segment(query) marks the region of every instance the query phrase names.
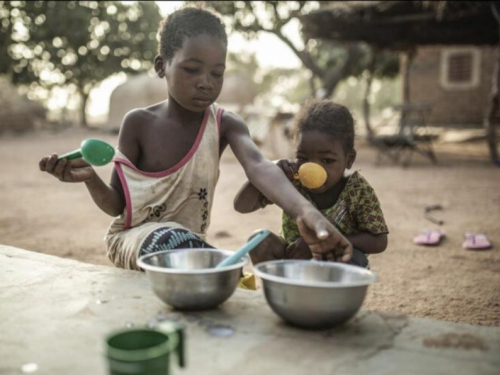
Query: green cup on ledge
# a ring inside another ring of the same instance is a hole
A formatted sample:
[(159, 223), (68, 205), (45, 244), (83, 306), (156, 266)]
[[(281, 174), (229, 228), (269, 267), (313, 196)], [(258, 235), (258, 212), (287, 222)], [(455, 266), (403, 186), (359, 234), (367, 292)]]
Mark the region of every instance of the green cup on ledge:
[(178, 324), (166, 322), (161, 324), (159, 329), (141, 328), (134, 328), (118, 331), (111, 334), (106, 338), (106, 354), (108, 365), (110, 375), (166, 375), (170, 374), (170, 355), (175, 352), (178, 358), (178, 363), (180, 367), (185, 367), (185, 361), (184, 344), (185, 339), (184, 334), (184, 327)]

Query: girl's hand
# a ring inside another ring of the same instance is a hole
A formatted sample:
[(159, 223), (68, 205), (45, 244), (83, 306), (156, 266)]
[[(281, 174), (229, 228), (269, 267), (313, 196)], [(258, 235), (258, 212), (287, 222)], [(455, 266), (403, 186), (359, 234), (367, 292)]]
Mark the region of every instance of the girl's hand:
[(313, 259), (322, 260), (324, 254), (327, 261), (336, 261), (346, 263), (352, 258), (353, 253), (352, 246), (348, 240), (329, 222), (317, 210), (310, 210), (305, 214), (297, 218), (297, 223), (300, 234), (309, 247), (313, 255)]
[(94, 169), (82, 159), (70, 160), (66, 159), (58, 160), (58, 154), (53, 154), (53, 155), (42, 158), (39, 163), (40, 170), (48, 173), (59, 179), (60, 181), (67, 182), (85, 182), (89, 181), (95, 177), (96, 173)]
[(292, 161), (288, 159), (280, 159), (277, 163), (277, 165), (285, 174), (289, 180), (289, 181), (293, 182), (294, 180), (294, 176), (298, 171), (296, 164)]

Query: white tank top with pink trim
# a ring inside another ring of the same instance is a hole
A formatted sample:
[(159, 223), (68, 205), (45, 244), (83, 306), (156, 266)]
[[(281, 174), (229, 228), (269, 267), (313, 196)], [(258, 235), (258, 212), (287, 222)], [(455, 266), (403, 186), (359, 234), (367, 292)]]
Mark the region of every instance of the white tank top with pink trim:
[(220, 122), (223, 110), (214, 104), (206, 109), (198, 135), (190, 151), (179, 163), (165, 171), (153, 173), (140, 171), (118, 149), (113, 162), (120, 178), (126, 201), (126, 206), (123, 214), (113, 220), (105, 237), (109, 257), (118, 267), (138, 269), (136, 262), (141, 244), (151, 232), (159, 228), (168, 226), (188, 229), (204, 239), (209, 225), (214, 193), (219, 174), (219, 142)]

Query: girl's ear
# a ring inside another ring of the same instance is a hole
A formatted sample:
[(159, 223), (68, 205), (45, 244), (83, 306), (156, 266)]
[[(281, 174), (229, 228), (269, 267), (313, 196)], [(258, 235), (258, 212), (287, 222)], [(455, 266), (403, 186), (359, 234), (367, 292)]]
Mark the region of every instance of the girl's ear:
[(353, 150), (348, 153), (347, 156), (346, 161), (346, 165), (347, 169), (350, 169), (352, 166), (356, 158), (357, 152), (356, 154), (356, 150), (353, 149)]
[(157, 55), (154, 60), (154, 67), (157, 74), (160, 78), (164, 78), (165, 77), (164, 64), (164, 60), (162, 56), (161, 55)]

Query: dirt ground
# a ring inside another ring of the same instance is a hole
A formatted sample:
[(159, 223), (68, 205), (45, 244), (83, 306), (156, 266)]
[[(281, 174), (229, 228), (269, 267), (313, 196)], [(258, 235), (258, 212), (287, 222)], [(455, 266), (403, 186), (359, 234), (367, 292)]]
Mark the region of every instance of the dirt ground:
[[(439, 163), (436, 167), (418, 156), (410, 168), (404, 169), (390, 164), (374, 165), (375, 152), (366, 146), (358, 147), (358, 158), (354, 166), (368, 179), (378, 194), (390, 230), (389, 247), (384, 253), (370, 257), (371, 267), (379, 276), (379, 282), (371, 286), (364, 307), (370, 309), (401, 312), (412, 316), (491, 326), (500, 326), (500, 170), (489, 164), (485, 142), (436, 145)], [(96, 264), (112, 265), (106, 257), (102, 239), (111, 219), (94, 205), (84, 186), (79, 184), (64, 184), (38, 170), (38, 161), (41, 156), (54, 152), (60, 153), (77, 148), (81, 140), (88, 137), (100, 137), (116, 145), (116, 136), (89, 131), (73, 130), (55, 134), (43, 133), (20, 136), (4, 136), (0, 138), (0, 156), (3, 161), (0, 167), (0, 243), (35, 251)], [(278, 232), (281, 212), (276, 206), (248, 215), (237, 214), (232, 207), (232, 200), (244, 177), (244, 172), (232, 154), (226, 152), (221, 163), (221, 175), (217, 189), (208, 241), (221, 248), (235, 249), (242, 245), (253, 230), (265, 227)], [(445, 239), (441, 246), (429, 248), (415, 246), (411, 239), (423, 229), (438, 227), (423, 217), (424, 207), (431, 204), (441, 204), (445, 209), (435, 214), (444, 220)], [(494, 245), (492, 250), (473, 252), (462, 249), (464, 232), (485, 231)], [(111, 171), (110, 165), (99, 169), (100, 174), (107, 182)]]

